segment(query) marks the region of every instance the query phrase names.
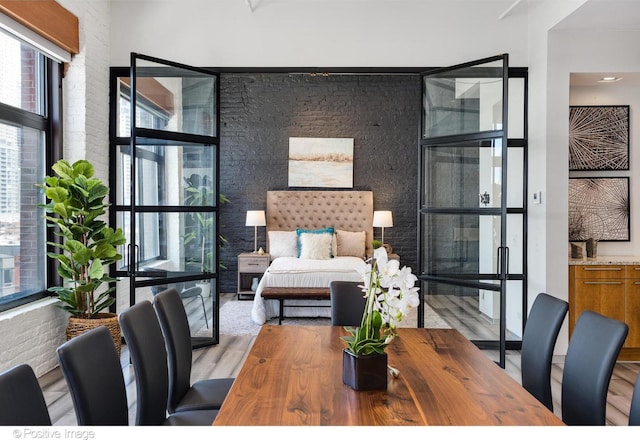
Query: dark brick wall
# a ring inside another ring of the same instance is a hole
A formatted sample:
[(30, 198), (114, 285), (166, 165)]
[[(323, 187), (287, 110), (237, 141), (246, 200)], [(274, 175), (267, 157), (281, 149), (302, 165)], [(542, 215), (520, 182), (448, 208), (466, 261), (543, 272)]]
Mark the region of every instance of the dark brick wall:
[[(410, 266), (416, 272), (418, 140), (420, 105), (420, 81), (418, 76), (345, 75), (315, 76), (265, 73), (261, 74), (221, 74), (221, 127), (220, 190), (232, 201), (221, 208), (221, 233), (230, 241), (220, 256), (228, 269), (221, 272), (221, 292), (236, 292), (237, 253), (254, 250), (254, 228), (244, 226), (246, 210), (266, 209), (266, 191), (288, 189), (288, 137), (354, 137), (354, 190), (373, 190), (375, 210), (393, 210), (394, 228), (385, 228), (385, 240), (401, 258), (401, 264)], [(258, 229), (258, 246), (266, 247), (265, 227)], [(380, 228), (374, 228), (374, 237), (380, 240)]]

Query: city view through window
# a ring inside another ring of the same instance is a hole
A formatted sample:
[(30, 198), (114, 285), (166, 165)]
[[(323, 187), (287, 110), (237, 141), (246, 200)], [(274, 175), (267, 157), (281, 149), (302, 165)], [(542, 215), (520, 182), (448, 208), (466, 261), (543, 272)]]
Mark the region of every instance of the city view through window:
[(0, 65), (0, 297), (0, 304), (24, 296), (43, 291), (46, 284), (45, 259), (45, 226), (41, 211), (36, 208), (42, 200), (41, 192), (35, 185), (41, 182), (45, 172), (45, 133), (48, 126), (45, 103), (45, 57), (32, 47), (8, 34), (0, 31), (0, 56), (3, 61)]

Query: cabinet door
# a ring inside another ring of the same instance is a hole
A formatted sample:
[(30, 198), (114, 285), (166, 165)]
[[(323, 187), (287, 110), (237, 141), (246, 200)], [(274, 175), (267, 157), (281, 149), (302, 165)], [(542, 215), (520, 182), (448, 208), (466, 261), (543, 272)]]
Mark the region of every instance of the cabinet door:
[(623, 279), (610, 279), (606, 280), (592, 279), (575, 279), (576, 286), (574, 317), (576, 322), (581, 312), (588, 309), (620, 321), (625, 321), (625, 284)]
[(640, 279), (631, 279), (626, 281), (626, 298), (625, 321), (629, 327), (629, 332), (624, 345), (625, 348), (640, 348)]
[(640, 266), (626, 266), (626, 297), (625, 320), (629, 327), (629, 332), (624, 347), (627, 348), (640, 348)]

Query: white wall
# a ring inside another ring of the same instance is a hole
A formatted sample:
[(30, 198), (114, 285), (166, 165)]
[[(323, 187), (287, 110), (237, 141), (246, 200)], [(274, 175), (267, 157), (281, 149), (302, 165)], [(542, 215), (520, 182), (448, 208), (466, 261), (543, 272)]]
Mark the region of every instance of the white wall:
[(115, 66), (129, 66), (129, 55), (132, 51), (196, 66), (270, 67), (411, 66), (444, 66), (509, 52), (512, 65), (526, 66), (527, 8), (525, 1), (500, 21), (499, 16), (512, 4), (514, 0), (385, 0), (252, 0), (257, 6), (252, 14), (245, 0), (117, 0), (112, 5), (111, 63)]
[(68, 318), (68, 313), (54, 306), (58, 301), (54, 299), (44, 299), (1, 313), (0, 318), (0, 335), (0, 372), (22, 363), (29, 363), (38, 377), (58, 366), (56, 348), (65, 341), (65, 329)]
[[(530, 23), (528, 35), (529, 108), (528, 121), (529, 148), (528, 163), (529, 168), (528, 223), (528, 276), (529, 308), (538, 293), (544, 292), (568, 301), (568, 285), (567, 270), (561, 270), (567, 265), (566, 252), (559, 253), (558, 248), (567, 244), (567, 205), (566, 201), (567, 185), (558, 186), (557, 173), (564, 169), (565, 177), (568, 164), (568, 146), (564, 155), (556, 153), (556, 141), (550, 141), (547, 135), (549, 124), (553, 124), (559, 116), (555, 113), (549, 114), (549, 101), (559, 95), (568, 96), (568, 78), (550, 76), (549, 71), (554, 61), (547, 56), (551, 44), (548, 31), (587, 0), (559, 2), (555, 0), (529, 2), (529, 19)], [(566, 319), (559, 336), (555, 352), (564, 355), (568, 346), (568, 323)], [(542, 190), (542, 204), (532, 204), (532, 194)]]
[(63, 81), (64, 157), (71, 162), (79, 159), (90, 158), (96, 169), (96, 176), (108, 182), (109, 78), (109, 66), (110, 24), (109, 20), (110, 0), (59, 0), (60, 4), (78, 17), (80, 36), (80, 53), (74, 56)]

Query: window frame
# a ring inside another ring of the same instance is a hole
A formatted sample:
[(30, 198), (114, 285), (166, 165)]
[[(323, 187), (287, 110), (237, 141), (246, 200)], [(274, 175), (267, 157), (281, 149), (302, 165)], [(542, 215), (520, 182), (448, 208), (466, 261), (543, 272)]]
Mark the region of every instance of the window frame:
[[(63, 64), (54, 60), (36, 48), (34, 48), (41, 58), (42, 65), (40, 85), (43, 89), (43, 110), (41, 115), (0, 102), (0, 122), (42, 131), (44, 135), (44, 153), (43, 162), (38, 162), (38, 170), (43, 174), (37, 177), (40, 182), (54, 163), (62, 157), (62, 92)], [(61, 279), (57, 273), (55, 261), (45, 257), (45, 289), (29, 293), (15, 299), (0, 303), (0, 312), (13, 309), (19, 306), (39, 300), (43, 298), (55, 296), (55, 294), (47, 290), (50, 286), (61, 285)], [(45, 238), (47, 242), (53, 242), (57, 240), (51, 228), (46, 228), (45, 221), (41, 209), (37, 209), (37, 215), (41, 216), (46, 232)], [(6, 33), (26, 45), (32, 46), (17, 36)], [(47, 245), (47, 252), (55, 252), (55, 247)], [(38, 243), (38, 245), (45, 245), (45, 243)]]

